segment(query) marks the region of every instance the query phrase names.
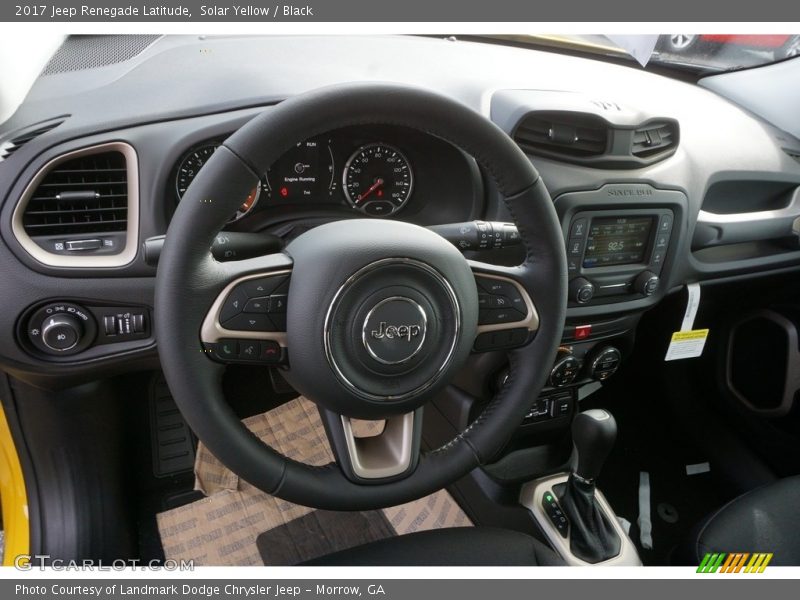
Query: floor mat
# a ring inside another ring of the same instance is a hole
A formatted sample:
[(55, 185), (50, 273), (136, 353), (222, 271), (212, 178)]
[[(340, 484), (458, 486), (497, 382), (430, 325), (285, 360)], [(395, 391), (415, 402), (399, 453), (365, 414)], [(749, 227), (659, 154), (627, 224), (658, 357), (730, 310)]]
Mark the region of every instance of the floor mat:
[(327, 555), (344, 548), (349, 548), (395, 536), (395, 532), (382, 511), (369, 511), (345, 513), (317, 510), (258, 536), (257, 547), (265, 565), (291, 565)]
[[(618, 426), (618, 438), (598, 480), (598, 485), (618, 515), (632, 523), (630, 534), (645, 565), (670, 565), (673, 550), (685, 540), (693, 526), (709, 513), (725, 501), (715, 485), (714, 472), (703, 469), (696, 474), (687, 474), (687, 465), (704, 464), (708, 457), (681, 431), (679, 418), (669, 418), (657, 402), (657, 394), (652, 398), (643, 398), (639, 392), (644, 387), (620, 381), (612, 382), (601, 391), (581, 403), (581, 410), (592, 408), (606, 408), (615, 416)], [(641, 539), (639, 495), (641, 472), (648, 473), (650, 488), (650, 515), (652, 548), (643, 547)]]
[[(318, 511), (270, 496), (253, 487), (222, 464), (200, 443), (195, 464), (196, 488), (206, 496), (192, 503), (156, 515), (166, 560), (194, 560), (196, 565), (232, 566), (240, 565), (287, 564), (305, 561), (328, 552), (345, 549), (373, 539), (359, 540), (342, 530), (353, 526), (351, 513), (340, 513), (341, 520), (329, 519), (323, 513), (318, 520), (325, 525), (309, 531), (316, 536), (326, 536), (326, 540), (302, 540), (286, 535), (289, 530), (280, 528)], [(264, 414), (244, 419), (244, 424), (268, 445), (289, 458), (317, 466), (333, 462), (333, 455), (315, 405), (301, 397)], [(469, 519), (446, 491), (441, 490), (422, 499), (380, 511), (392, 533), (398, 535), (437, 528), (471, 526)], [(380, 433), (383, 424), (378, 422), (353, 422), (357, 437), (367, 437)], [(313, 522), (307, 519), (290, 527), (295, 536)], [(258, 545), (271, 548), (265, 556), (270, 563), (264, 563)]]

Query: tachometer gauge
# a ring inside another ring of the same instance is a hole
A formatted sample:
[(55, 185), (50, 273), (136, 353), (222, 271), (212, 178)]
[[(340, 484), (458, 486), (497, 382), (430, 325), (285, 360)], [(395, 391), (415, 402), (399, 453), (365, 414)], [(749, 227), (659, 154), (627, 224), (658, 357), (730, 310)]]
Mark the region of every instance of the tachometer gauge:
[[(179, 164), (176, 179), (176, 192), (179, 200), (181, 199), (199, 171), (211, 157), (215, 151), (221, 144), (219, 143), (210, 143), (194, 148), (185, 155)], [(261, 186), (259, 185), (252, 190), (237, 211), (228, 222), (233, 222), (247, 215), (255, 206), (258, 200)]]
[(361, 147), (346, 162), (343, 174), (343, 187), (348, 202), (355, 208), (371, 216), (387, 216), (395, 213), (407, 204), (413, 189), (413, 175), (409, 162), (397, 148), (383, 143), (372, 143)]

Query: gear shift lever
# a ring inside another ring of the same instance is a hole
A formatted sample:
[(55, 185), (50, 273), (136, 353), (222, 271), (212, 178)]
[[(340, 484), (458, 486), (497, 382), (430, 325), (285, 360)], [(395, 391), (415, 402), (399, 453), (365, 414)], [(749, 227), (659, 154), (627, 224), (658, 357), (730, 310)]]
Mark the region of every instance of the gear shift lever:
[(569, 522), (570, 549), (574, 555), (585, 562), (596, 563), (607, 560), (617, 555), (620, 551), (621, 541), (595, 497), (595, 482), (615, 441), (617, 429), (615, 420), (610, 413), (604, 410), (593, 409), (576, 415), (572, 425), (573, 441), (577, 455), (576, 467), (569, 477), (563, 491), (559, 493), (563, 510)]
[(599, 409), (593, 409), (577, 414), (572, 423), (572, 432), (573, 442), (577, 455), (577, 463), (574, 473), (576, 477), (586, 482), (593, 483), (599, 475), (616, 439), (617, 427), (615, 419), (609, 412)]

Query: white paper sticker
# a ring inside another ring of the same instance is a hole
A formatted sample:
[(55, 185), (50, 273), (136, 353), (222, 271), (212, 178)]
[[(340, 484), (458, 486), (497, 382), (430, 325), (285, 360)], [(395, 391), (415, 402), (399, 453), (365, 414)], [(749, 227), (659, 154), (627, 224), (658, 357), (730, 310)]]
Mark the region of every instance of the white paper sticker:
[(607, 40), (608, 39), (625, 51), (639, 63), (642, 67), (646, 66), (651, 58), (660, 35), (645, 34), (647, 35), (606, 35)]
[(699, 306), (701, 293), (700, 288), (700, 284), (695, 282), (687, 285), (688, 298), (686, 311), (684, 317), (681, 327), (681, 331), (688, 331), (692, 330), (694, 322)]
[(689, 283), (687, 287), (688, 298), (685, 312), (680, 331), (673, 333), (664, 361), (669, 361), (697, 357), (701, 356), (709, 333), (708, 329), (692, 330), (699, 306), (701, 294), (700, 283)]
[(702, 462), (704, 463), (688, 464), (685, 467), (687, 476), (690, 476), (710, 472), (710, 462)]
[(640, 475), (638, 501), (639, 499), (639, 515), (637, 522), (640, 532), (640, 543), (643, 549), (652, 549), (653, 545), (650, 500), (650, 482), (649, 473), (642, 471)]
[(671, 341), (666, 354), (665, 361), (677, 360), (681, 359), (699, 357), (702, 353), (709, 333), (709, 329), (700, 329), (702, 330), (682, 331), (673, 333)]

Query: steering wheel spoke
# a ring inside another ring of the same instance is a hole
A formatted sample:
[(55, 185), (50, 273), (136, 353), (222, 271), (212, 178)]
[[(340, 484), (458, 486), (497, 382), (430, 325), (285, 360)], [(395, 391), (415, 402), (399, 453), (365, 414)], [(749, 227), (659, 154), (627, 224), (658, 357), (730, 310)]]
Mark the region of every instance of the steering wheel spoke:
[(382, 429), (377, 433), (368, 430), (378, 422), (361, 422), (320, 407), (319, 411), (338, 466), (344, 475), (354, 483), (365, 484), (385, 483), (389, 481), (405, 478), (413, 472), (419, 460), (423, 412), (422, 408), (404, 414), (388, 416), (384, 421)]
[(477, 334), (473, 348), (474, 352), (481, 352), (522, 346), (532, 339), (539, 327), (539, 315), (530, 295), (520, 280), (520, 268), (500, 266), (476, 261), (468, 261), (475, 277), (478, 294), (479, 312)]
[(287, 353), (286, 315), (287, 311), (289, 282), (292, 270), (292, 261), (287, 255), (279, 253), (271, 255), (239, 261), (220, 263), (216, 274), (223, 288), (217, 295), (203, 321), (201, 328), (201, 340), (208, 355), (217, 362), (230, 363), (275, 365), (286, 361)]

